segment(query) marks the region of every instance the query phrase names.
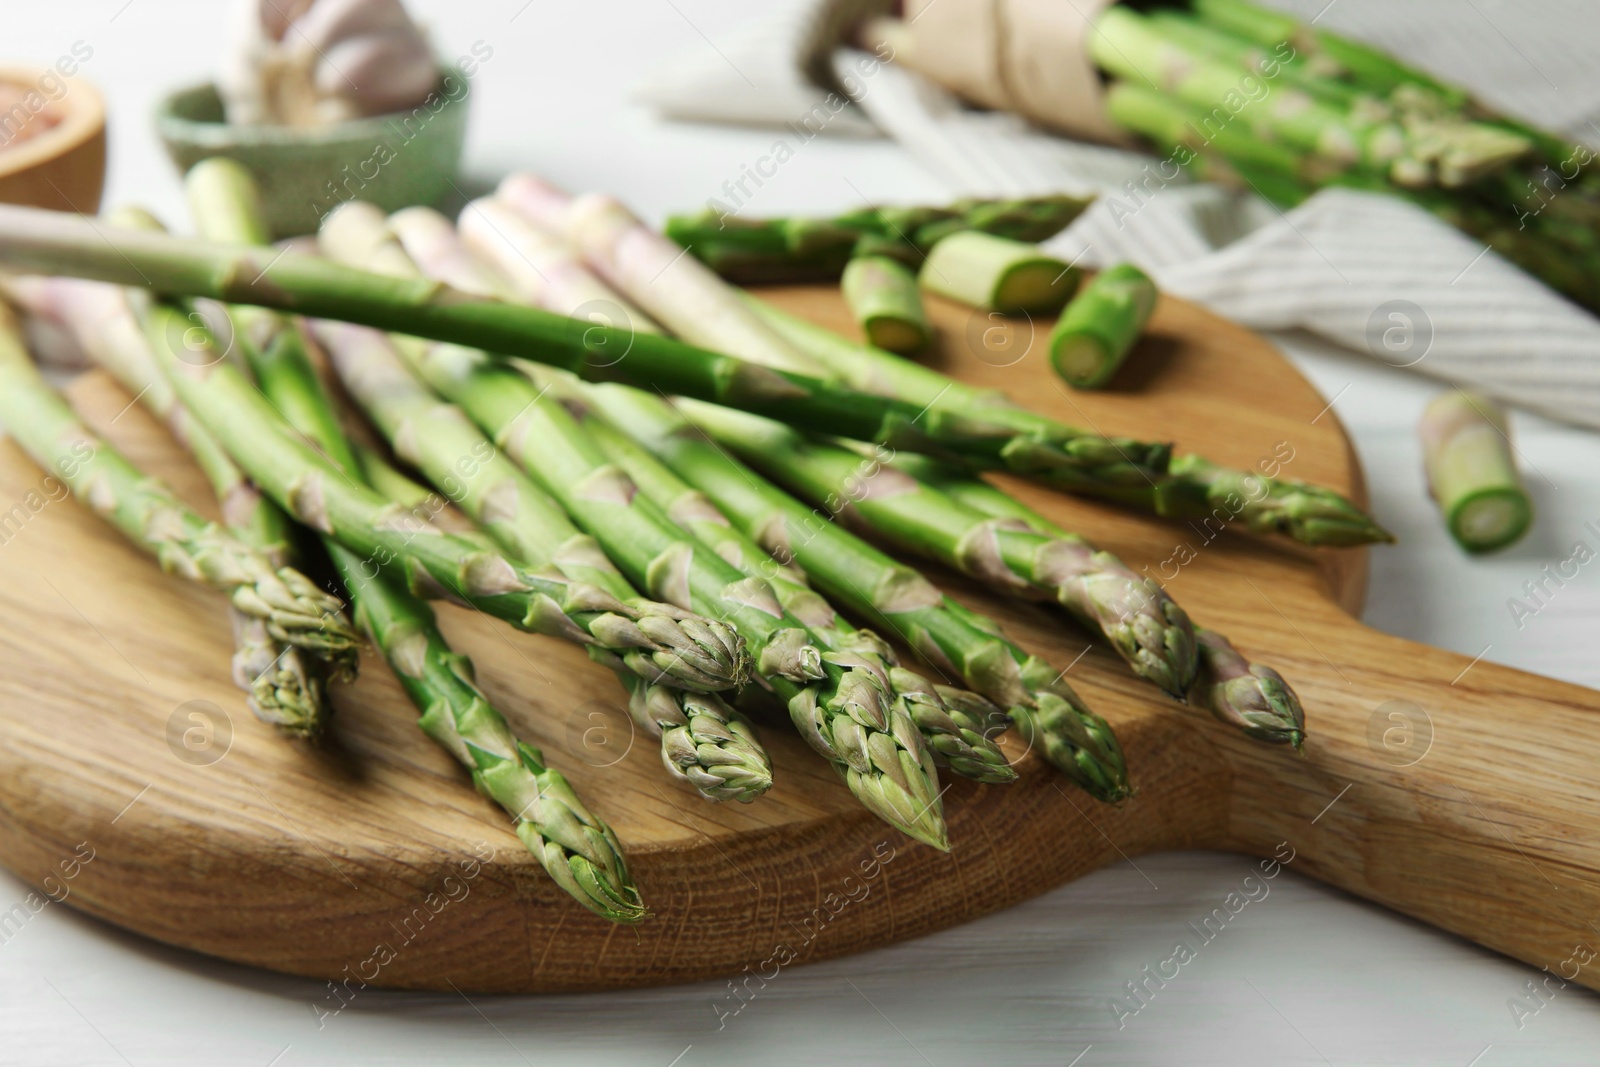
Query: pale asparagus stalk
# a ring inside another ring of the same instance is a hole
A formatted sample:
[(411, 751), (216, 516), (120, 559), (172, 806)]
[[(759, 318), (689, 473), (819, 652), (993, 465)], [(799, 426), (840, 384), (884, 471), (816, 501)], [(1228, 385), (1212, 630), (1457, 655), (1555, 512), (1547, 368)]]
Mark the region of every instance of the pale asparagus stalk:
[[(498, 187), (497, 199), (532, 227), (559, 236), (581, 252), (583, 259), (612, 286), (636, 302), (657, 321), (688, 342), (764, 365), (799, 370), (805, 361), (789, 345), (745, 307), (734, 289), (674, 242), (645, 225), (616, 199), (596, 194), (569, 197), (528, 173), (507, 176)], [(463, 239), (467, 237), (469, 219), (463, 215)]]
[[(459, 215), (460, 241), (474, 254), (498, 269), (512, 284), (517, 300), (576, 318), (598, 320), (625, 329), (654, 333), (661, 332), (648, 315), (590, 273), (564, 241), (533, 225), (498, 199), (484, 198), (468, 204)], [(427, 225), (450, 224), (434, 212), (431, 218), (420, 215), (429, 209), (412, 209), (396, 214), (389, 224), (409, 253), (414, 242), (417, 246), (413, 259), (427, 256), (430, 250), (419, 232)]]

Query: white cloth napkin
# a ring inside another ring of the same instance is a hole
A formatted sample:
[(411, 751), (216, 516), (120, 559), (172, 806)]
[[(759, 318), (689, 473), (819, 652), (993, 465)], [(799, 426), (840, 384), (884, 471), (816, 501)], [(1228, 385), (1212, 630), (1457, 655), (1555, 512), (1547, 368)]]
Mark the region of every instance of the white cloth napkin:
[[(1259, 329), (1304, 328), (1385, 362), (1483, 390), (1507, 402), (1582, 425), (1600, 428), (1600, 322), (1480, 244), (1410, 204), (1382, 196), (1329, 188), (1285, 214), (1259, 198), (1198, 184), (1161, 185), (1148, 156), (1054, 137), (1010, 115), (972, 110), (916, 73), (885, 63), (868, 78), (855, 78), (855, 106), (880, 130), (899, 141), (958, 195), (1004, 195), (1066, 190), (1099, 193), (1097, 204), (1048, 247), (1090, 267), (1131, 260), (1150, 272), (1161, 287)], [(1589, 0), (1406, 0), (1269, 0), (1321, 25), (1371, 42), (1476, 92), (1489, 104), (1592, 143), (1600, 143), (1600, 80), (1600, 6)], [(639, 96), (673, 118), (694, 118), (787, 123), (824, 99), (797, 74), (796, 41), (817, 0), (804, 0), (718, 44), (720, 53), (679, 61), (641, 86)], [(860, 71), (864, 55), (842, 48), (835, 56), (836, 69)]]

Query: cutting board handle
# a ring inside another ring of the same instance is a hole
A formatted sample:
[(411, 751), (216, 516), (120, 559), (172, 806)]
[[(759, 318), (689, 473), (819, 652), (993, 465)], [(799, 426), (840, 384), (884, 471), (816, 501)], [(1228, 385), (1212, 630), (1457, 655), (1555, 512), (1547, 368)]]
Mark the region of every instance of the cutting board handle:
[(1349, 621), (1342, 634), (1316, 627), (1316, 643), (1340, 655), (1336, 664), (1310, 649), (1307, 659), (1284, 668), (1290, 678), (1306, 677), (1308, 739), (1304, 759), (1227, 740), (1222, 750), (1234, 773), (1226, 846), (1266, 857), (1292, 849), (1290, 867), (1595, 989), (1600, 983), (1600, 693), (1395, 638)]

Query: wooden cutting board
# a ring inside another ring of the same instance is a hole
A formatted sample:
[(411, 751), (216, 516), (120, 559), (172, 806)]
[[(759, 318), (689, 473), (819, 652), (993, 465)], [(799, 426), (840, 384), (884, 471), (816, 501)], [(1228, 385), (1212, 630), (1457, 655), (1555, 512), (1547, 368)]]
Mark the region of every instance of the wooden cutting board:
[[(1165, 522), (1019, 485), (1023, 498), (1165, 581), (1198, 622), (1227, 632), (1252, 658), (1277, 666), (1303, 697), (1310, 732), (1304, 755), (1251, 742), (1134, 680), (1112, 654), (1054, 611), (993, 597), (945, 572), (931, 570), (957, 597), (999, 617), (1024, 646), (1049, 656), (1120, 734), (1138, 794), (1117, 808), (1091, 801), (1010, 738), (1023, 778), (1003, 788), (952, 780), (945, 800), (954, 850), (947, 855), (913, 843), (867, 814), (783, 722), (765, 724), (777, 785), (754, 805), (711, 805), (665, 777), (654, 741), (632, 732), (613, 679), (570, 646), (517, 633), (458, 608), (441, 612), (450, 637), (473, 656), (488, 694), (619, 832), (654, 918), (635, 929), (609, 925), (562, 896), (456, 764), (415, 729), (413, 711), (380, 661), (369, 657), (359, 683), (339, 692), (337, 725), (321, 750), (285, 742), (253, 720), (228, 678), (229, 630), (222, 597), (173, 581), (75, 502), (54, 499), (40, 472), (8, 443), (0, 447), (0, 862), (50, 897), (166, 943), (294, 974), (391, 987), (518, 992), (617, 988), (761, 972), (922, 935), (1015, 903), (1103, 865), (1162, 848), (1212, 848), (1291, 859), (1289, 867), (1539, 966), (1571, 972), (1576, 945), (1600, 945), (1600, 789), (1600, 695), (1376, 633), (1354, 621), (1366, 579), (1365, 551), (1311, 553), (1192, 523)], [(1284, 474), (1362, 494), (1360, 470), (1332, 409), (1262, 338), (1170, 298), (1112, 392), (1068, 393), (1046, 369), (1041, 336), (981, 339), (987, 323), (935, 300), (940, 366), (1103, 433), (1164, 437), (1241, 468), (1278, 457)], [(71, 390), (90, 420), (140, 463), (203, 503), (200, 477), (127, 395), (92, 374)], [(779, 303), (848, 332), (835, 291), (783, 290)], [(1577, 980), (1600, 987), (1593, 964)]]

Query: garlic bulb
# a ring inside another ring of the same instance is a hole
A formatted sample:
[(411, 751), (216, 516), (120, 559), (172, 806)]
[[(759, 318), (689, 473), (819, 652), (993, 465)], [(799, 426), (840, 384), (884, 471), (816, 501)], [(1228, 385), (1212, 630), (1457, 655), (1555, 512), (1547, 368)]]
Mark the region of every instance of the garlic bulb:
[(218, 85), (229, 122), (311, 126), (411, 109), (423, 102), (438, 82), (439, 71), (426, 38), (398, 0), (242, 0), (237, 38), (226, 54)]

